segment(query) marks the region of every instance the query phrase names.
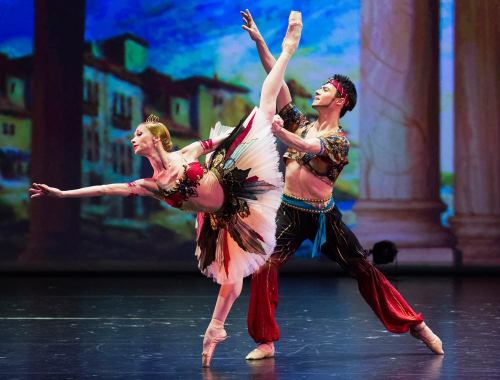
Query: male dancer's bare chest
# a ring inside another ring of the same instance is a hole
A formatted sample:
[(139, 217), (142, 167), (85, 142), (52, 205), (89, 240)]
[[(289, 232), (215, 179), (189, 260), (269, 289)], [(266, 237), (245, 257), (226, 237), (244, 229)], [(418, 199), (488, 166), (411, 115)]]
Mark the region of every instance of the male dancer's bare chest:
[(326, 177), (320, 177), (315, 174), (308, 168), (295, 160), (287, 159), (285, 169), (285, 181), (284, 192), (301, 198), (314, 199), (326, 199), (332, 194), (332, 185)]

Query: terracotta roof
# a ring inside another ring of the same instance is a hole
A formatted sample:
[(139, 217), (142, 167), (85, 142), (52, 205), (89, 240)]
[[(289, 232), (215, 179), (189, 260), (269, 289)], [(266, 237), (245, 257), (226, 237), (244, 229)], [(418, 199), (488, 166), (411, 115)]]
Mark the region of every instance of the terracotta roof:
[(153, 93), (162, 92), (170, 96), (174, 96), (182, 98), (187, 99), (191, 96), (189, 92), (181, 85), (173, 80), (170, 76), (161, 73), (157, 71), (152, 68), (148, 67), (141, 75), (143, 82), (143, 86), (146, 93)]
[(0, 113), (6, 115), (14, 116), (19, 117), (30, 118), (31, 116), (31, 112), (25, 108), (17, 105), (13, 103), (8, 99), (4, 96), (0, 95)]
[(147, 47), (149, 46), (149, 42), (131, 33), (128, 33), (128, 32), (123, 34), (99, 41), (97, 42), (102, 43), (118, 43), (128, 39), (134, 40), (136, 42)]
[(176, 123), (170, 118), (165, 116), (163, 112), (159, 112), (156, 108), (146, 105), (143, 110), (144, 116), (144, 120), (146, 119), (146, 115), (153, 114), (160, 116), (160, 121), (167, 127), (170, 133), (173, 137), (177, 137), (195, 139), (199, 139), (200, 137), (198, 133), (187, 126), (183, 126)]
[(84, 64), (95, 68), (101, 71), (113, 74), (119, 78), (126, 81), (139, 86), (142, 86), (142, 81), (140, 76), (136, 74), (130, 72), (126, 70), (123, 66), (111, 63), (95, 57), (89, 52), (84, 53)]
[(26, 55), (12, 60), (13, 63), (22, 70), (22, 72), (28, 76), (32, 76), (33, 64), (33, 55)]
[(172, 137), (177, 137), (193, 139), (199, 139), (200, 137), (198, 133), (188, 127), (178, 125), (168, 118), (164, 118), (163, 121), (167, 127)]
[(221, 89), (235, 92), (244, 93), (248, 93), (249, 89), (243, 86), (229, 83), (221, 81), (217, 78), (213, 78), (198, 76), (195, 76), (177, 81), (175, 82), (181, 85), (192, 94), (196, 92), (199, 86), (203, 85), (210, 88), (217, 89)]
[(14, 75), (20, 77), (25, 77), (30, 75), (31, 68), (31, 64), (32, 56), (26, 56), (19, 58), (13, 59), (2, 53), (0, 53), (0, 71), (3, 74), (9, 74)]

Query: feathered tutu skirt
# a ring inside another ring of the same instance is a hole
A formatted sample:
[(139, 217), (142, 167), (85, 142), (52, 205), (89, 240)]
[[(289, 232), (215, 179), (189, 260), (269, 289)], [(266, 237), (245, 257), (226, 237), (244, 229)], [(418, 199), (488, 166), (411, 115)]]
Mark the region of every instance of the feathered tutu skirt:
[[(222, 207), (214, 213), (197, 213), (197, 241), (196, 254), (199, 268), (204, 274), (220, 284), (233, 282), (251, 274), (264, 264), (275, 248), (276, 214), (280, 204), (283, 185), (283, 179), (279, 169), (279, 154), (276, 147), (276, 140), (271, 131), (271, 124), (265, 118), (262, 112), (256, 107), (244, 121), (240, 123), (214, 152), (207, 157), (208, 167), (217, 177), (224, 191), (224, 202)], [(210, 139), (225, 133), (229, 128), (217, 123), (210, 133)]]

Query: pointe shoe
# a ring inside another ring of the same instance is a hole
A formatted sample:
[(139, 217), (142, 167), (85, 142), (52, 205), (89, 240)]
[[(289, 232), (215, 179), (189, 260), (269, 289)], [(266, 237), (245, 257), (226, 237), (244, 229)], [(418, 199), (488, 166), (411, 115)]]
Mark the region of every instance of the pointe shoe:
[(247, 355), (245, 359), (248, 360), (258, 360), (275, 357), (274, 356), (275, 352), (274, 345), (272, 347), (270, 351), (268, 348), (264, 349), (264, 346), (270, 347), (269, 346), (268, 344), (261, 344)]
[(410, 328), (410, 332), (413, 337), (420, 340), (434, 353), (439, 355), (443, 355), (444, 351), (442, 347), (442, 342), (440, 338), (432, 332), (432, 330), (423, 322), (418, 325)]
[(298, 46), (301, 36), (302, 26), (303, 28), (301, 12), (295, 11), (291, 11), (289, 18), (288, 29), (282, 44), (282, 48), (283, 52), (288, 52), (286, 53), (293, 54), (296, 50)]
[(217, 328), (208, 326), (209, 327), (205, 333), (203, 342), (202, 363), (202, 367), (209, 367), (212, 359), (213, 354), (217, 345), (221, 342), (227, 339), (228, 336), (226, 332), (223, 327)]

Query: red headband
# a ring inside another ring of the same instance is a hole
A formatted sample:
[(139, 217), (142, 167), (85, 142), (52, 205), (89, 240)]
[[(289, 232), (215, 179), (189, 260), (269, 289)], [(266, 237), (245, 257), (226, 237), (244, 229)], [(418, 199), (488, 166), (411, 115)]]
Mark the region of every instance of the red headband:
[(329, 79), (327, 83), (329, 83), (333, 85), (337, 90), (340, 94), (342, 98), (343, 96), (345, 99), (345, 105), (343, 106), (347, 106), (349, 103), (349, 97), (342, 86), (339, 82), (333, 79)]

